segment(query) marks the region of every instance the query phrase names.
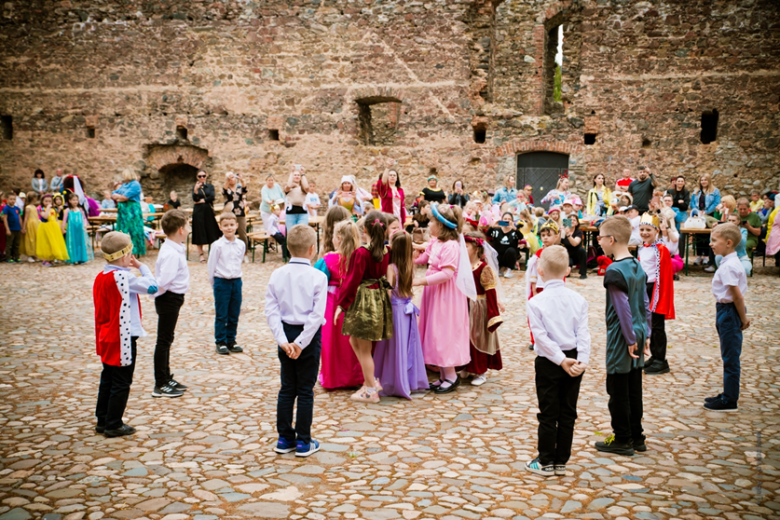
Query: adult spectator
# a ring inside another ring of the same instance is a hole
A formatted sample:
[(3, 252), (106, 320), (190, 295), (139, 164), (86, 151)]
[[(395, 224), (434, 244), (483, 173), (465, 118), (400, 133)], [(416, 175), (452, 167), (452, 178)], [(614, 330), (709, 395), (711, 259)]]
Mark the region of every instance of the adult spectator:
[(32, 181), (32, 189), (40, 194), (44, 194), (48, 188), (48, 184), (45, 178), (44, 172), (40, 169), (36, 169)]
[(639, 210), (640, 214), (646, 213), (649, 209), (650, 203), (653, 197), (654, 189), (656, 185), (656, 180), (653, 174), (646, 169), (639, 171), (638, 178), (631, 183), (628, 188), (628, 192), (633, 196), (633, 204)]
[(548, 203), (550, 207), (556, 206), (561, 207), (566, 199), (572, 198), (569, 190), (569, 181), (568, 177), (560, 177), (558, 181), (555, 189), (549, 191), (545, 197), (541, 201), (542, 205)]
[[(691, 210), (696, 212), (699, 216), (712, 216), (714, 219), (714, 214), (721, 201), (721, 196), (719, 190), (712, 185), (710, 174), (702, 174), (699, 179), (699, 184), (698, 189), (693, 192), (690, 202)], [(709, 259), (709, 263), (714, 267), (714, 257), (709, 246), (710, 236), (706, 234), (697, 234), (695, 243), (696, 257), (693, 264), (698, 265), (705, 262), (705, 257)]]
[(273, 219), (271, 218), (273, 205), (282, 205), (285, 197), (284, 191), (280, 185), (276, 183), (272, 174), (269, 174), (266, 178), (265, 184), (261, 190), (261, 199), (260, 211), (263, 222), (264, 229), (267, 233), (269, 230), (269, 225)]
[(517, 221), (520, 217), (520, 213), (528, 207), (527, 200), (525, 192), (521, 191), (517, 191), (515, 200), (511, 201), (506, 205), (506, 209), (513, 214)]
[(197, 174), (197, 178), (196, 183), (193, 189), (192, 198), (194, 203), (192, 217), (192, 243), (197, 247), (199, 254), (199, 262), (206, 263), (203, 246), (211, 244), (220, 238), (222, 234), (216, 221), (213, 208), (213, 204), (215, 199), (215, 190), (213, 185), (207, 182), (207, 172), (200, 170)]
[(398, 218), (403, 228), (406, 221), (406, 212), (404, 200), (404, 192), (401, 186), (400, 176), (396, 170), (387, 168), (384, 172), (378, 190), (381, 206), (381, 211), (393, 215)]
[(146, 250), (141, 200), (141, 186), (134, 171), (127, 169), (122, 174), (123, 183), (113, 192), (111, 197), (117, 204), (117, 213), (116, 230), (128, 234), (133, 244), (133, 255), (138, 256), (144, 255)]
[(515, 179), (513, 175), (508, 175), (505, 179), (505, 185), (497, 190), (491, 202), (500, 206), (505, 203), (511, 202), (515, 200), (517, 196), (517, 190), (515, 187)]
[(339, 189), (334, 191), (329, 202), (329, 206), (339, 205), (345, 208), (352, 215), (356, 215), (360, 214), (360, 206), (361, 202), (357, 194), (352, 176), (346, 175), (342, 177)]
[(432, 203), (444, 203), (446, 200), (446, 193), (438, 187), (438, 179), (435, 175), (431, 175), (427, 178), (428, 186), (423, 189), (420, 194), (426, 200)]
[(225, 212), (229, 211), (236, 215), (237, 224), (238, 224), (237, 234), (241, 240), (245, 243), (245, 254), (248, 250), (248, 246), (246, 230), (247, 226), (246, 215), (246, 198), (248, 181), (244, 180), (243, 176), (239, 173), (228, 172), (223, 187), (222, 194), (224, 198), (225, 204), (223, 211)]
[(452, 193), (448, 196), (448, 201), (450, 205), (456, 205), (462, 208), (468, 203), (470, 194), (466, 193), (465, 185), (462, 180), (456, 180), (453, 184), (453, 189)]
[(634, 180), (631, 176), (631, 171), (627, 168), (622, 171), (622, 177), (616, 181), (616, 191), (620, 191), (627, 192), (630, 185)]
[(284, 189), (287, 199), (285, 223), (287, 229), (292, 229), (295, 225), (300, 224), (308, 225), (309, 219), (309, 214), (305, 207), (305, 201), (308, 188), (305, 171), (302, 165), (292, 165), (289, 177)]
[(579, 229), (580, 223), (576, 213), (572, 213), (562, 221), (564, 225), (562, 229), (561, 243), (566, 249), (569, 255), (570, 266), (579, 265), (580, 279), (587, 279), (587, 253), (584, 248), (583, 239), (583, 232)]
[(605, 176), (601, 173), (594, 175), (593, 182), (593, 188), (588, 191), (586, 214), (600, 217), (605, 217), (611, 214), (611, 209), (610, 204), (612, 193), (610, 189), (605, 186)]
[(746, 251), (749, 256), (758, 244), (759, 238), (761, 231), (761, 220), (759, 216), (750, 210), (750, 201), (744, 197), (737, 200), (737, 209), (740, 219), (740, 226), (747, 229)]
[(519, 256), (519, 242), (522, 238), (521, 234), (517, 231), (513, 221), (513, 215), (507, 212), (502, 215), (502, 220), (497, 222), (497, 226), (491, 227), (487, 230), (487, 235), (490, 240), (491, 245), (498, 253), (499, 275), (510, 279), (514, 276), (512, 272), (516, 267)]
[(690, 193), (685, 186), (685, 177), (679, 174), (674, 180), (674, 187), (667, 190), (666, 193), (672, 196), (673, 202), (672, 207), (677, 209), (676, 222), (679, 231), (681, 225), (687, 218), (687, 214), (690, 203)]
[(51, 180), (49, 186), (50, 192), (55, 193), (61, 191), (62, 187), (63, 179), (63, 168), (57, 168), (55, 172), (55, 176)]

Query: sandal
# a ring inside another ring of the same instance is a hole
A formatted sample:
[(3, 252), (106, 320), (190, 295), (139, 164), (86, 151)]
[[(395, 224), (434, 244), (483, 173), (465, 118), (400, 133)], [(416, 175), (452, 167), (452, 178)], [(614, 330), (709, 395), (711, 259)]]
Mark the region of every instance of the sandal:
[(451, 385), (443, 389), (440, 385), (435, 388), (434, 391), (437, 394), (444, 394), (452, 392), (459, 386), (461, 381), (459, 377), (456, 376), (456, 380), (454, 382), (447, 379), (442, 382), (442, 386), (445, 382)]
[(375, 404), (380, 402), (380, 398), (376, 389), (371, 389), (364, 386), (359, 390), (351, 396), (351, 399), (358, 402), (373, 403)]
[(207, 263), (204, 255), (202, 253), (199, 260), (201, 264)]

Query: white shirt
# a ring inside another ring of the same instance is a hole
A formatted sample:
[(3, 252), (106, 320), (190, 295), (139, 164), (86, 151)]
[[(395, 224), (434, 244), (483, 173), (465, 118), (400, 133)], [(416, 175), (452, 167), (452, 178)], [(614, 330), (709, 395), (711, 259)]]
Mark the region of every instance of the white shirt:
[(214, 285), (214, 278), (231, 279), (242, 278), (242, 271), (241, 269), (246, 246), (243, 241), (236, 238), (231, 242), (223, 236), (211, 245), (208, 261), (208, 270), (209, 280), (212, 286)]
[(276, 234), (281, 232), (278, 227), (278, 223), (280, 219), (276, 214), (271, 213), (265, 222), (265, 229), (268, 234), (272, 236)]
[(747, 277), (743, 266), (736, 253), (732, 252), (724, 257), (714, 276), (712, 283), (712, 292), (715, 298), (718, 303), (732, 303), (733, 299), (727, 287), (732, 286), (738, 287), (743, 297), (747, 291)]
[(294, 342), (302, 349), (308, 346), (316, 332), (325, 322), (325, 312), (327, 300), (327, 278), (325, 274), (311, 266), (310, 260), (302, 258), (293, 257), (288, 264), (274, 271), (268, 281), (265, 306), (265, 315), (274, 337), (279, 345), (289, 342), (284, 332), (282, 322), (292, 325), (303, 325), (304, 329)]
[(573, 290), (566, 288), (562, 280), (553, 279), (546, 281), (544, 291), (528, 301), (527, 312), (537, 355), (545, 357), (559, 366), (566, 357), (563, 351), (577, 350), (577, 360), (588, 364), (591, 346), (591, 339), (588, 327), (588, 305), (584, 298)]
[(629, 219), (631, 223), (632, 227), (632, 231), (630, 239), (629, 244), (634, 245), (642, 245), (642, 240), (640, 234), (640, 226), (641, 218), (642, 217), (638, 216), (632, 219)]
[(646, 247), (644, 244), (639, 247), (638, 255), (640, 263), (647, 277), (647, 283), (654, 283), (656, 279), (657, 260), (655, 246)]
[[(317, 193), (311, 192), (313, 193), (307, 193), (305, 201), (305, 204), (310, 216), (312, 217), (316, 217), (318, 212), (317, 208), (321, 204), (320, 199)], [(310, 207), (310, 205), (315, 207)]]
[(185, 246), (169, 239), (164, 242), (159, 251), (155, 269), (155, 274), (158, 284), (159, 290), (155, 296), (156, 297), (161, 295), (168, 291), (178, 294), (185, 294), (189, 288), (189, 271), (185, 255)]
[[(138, 296), (132, 296), (136, 294), (153, 294), (157, 292), (158, 288), (157, 283), (149, 267), (142, 263), (139, 269), (142, 275), (140, 278), (133, 275), (129, 277), (130, 302), (131, 306), (131, 336), (136, 337), (143, 337), (147, 335), (142, 325)], [(130, 269), (108, 264), (104, 268), (104, 273), (107, 273), (118, 270), (130, 272)]]
[(679, 234), (677, 237), (677, 241), (673, 241), (667, 237), (662, 237), (662, 241), (665, 246), (669, 251), (671, 256), (673, 257), (678, 255), (679, 247)]

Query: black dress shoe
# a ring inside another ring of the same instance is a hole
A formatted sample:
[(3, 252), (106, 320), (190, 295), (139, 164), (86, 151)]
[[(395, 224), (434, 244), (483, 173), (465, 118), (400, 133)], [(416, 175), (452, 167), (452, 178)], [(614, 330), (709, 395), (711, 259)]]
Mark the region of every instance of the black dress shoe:
[(95, 432), (99, 434), (103, 434), (105, 431), (105, 426), (99, 425), (98, 424), (95, 428)]
[[(437, 386), (433, 391), (437, 394), (445, 394), (450, 393), (456, 390), (456, 389), (460, 384), (461, 380), (457, 375), (454, 382), (447, 379), (443, 380), (442, 385)], [(448, 387), (444, 388), (442, 386), (445, 382), (450, 384)]]
[(232, 353), (239, 353), (243, 352), (243, 348), (239, 346), (234, 343), (230, 344), (228, 344), (227, 347), (231, 354)]
[(220, 354), (221, 355), (228, 355), (231, 353), (230, 352), (227, 346), (223, 344), (217, 344), (215, 349), (216, 353)]
[(655, 360), (652, 365), (644, 367), (645, 374), (650, 375), (659, 375), (669, 373), (670, 369), (667, 361)]
[(111, 430), (105, 430), (104, 432), (105, 436), (110, 438), (131, 435), (136, 433), (136, 429), (130, 425), (124, 424), (119, 428)]
[(645, 452), (647, 451), (647, 447), (645, 442), (645, 438), (644, 437), (640, 439), (634, 439), (632, 442), (634, 451), (637, 452)]

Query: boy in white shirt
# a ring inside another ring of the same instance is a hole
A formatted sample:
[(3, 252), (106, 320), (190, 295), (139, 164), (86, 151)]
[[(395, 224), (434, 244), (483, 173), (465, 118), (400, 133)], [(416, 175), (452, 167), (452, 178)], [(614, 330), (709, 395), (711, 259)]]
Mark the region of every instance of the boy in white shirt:
[(588, 364), (590, 351), (590, 335), (588, 327), (588, 304), (581, 295), (565, 287), (564, 278), (570, 273), (568, 253), (563, 246), (554, 245), (545, 248), (539, 258), (537, 269), (539, 277), (544, 280), (544, 291), (528, 301), (528, 317), (535, 340), (535, 377), (537, 397), (539, 402), (538, 457), (526, 464), (526, 470), (544, 476), (556, 475), (565, 476), (567, 463), (570, 457), (575, 422), (577, 417), (576, 407), (582, 375)]
[(716, 327), (719, 337), (724, 376), (724, 391), (716, 396), (705, 399), (704, 408), (708, 410), (725, 412), (738, 411), (737, 403), (739, 396), (740, 374), (740, 358), (742, 347), (743, 333), (750, 325), (750, 321), (747, 317), (744, 296), (747, 291), (747, 278), (744, 268), (735, 251), (736, 247), (742, 239), (741, 231), (736, 225), (729, 223), (717, 225), (712, 231), (710, 245), (714, 254), (724, 256), (712, 280), (712, 291), (716, 301)]
[(155, 274), (159, 289), (155, 297), (155, 308), (158, 315), (157, 339), (154, 357), (155, 386), (151, 397), (180, 397), (187, 387), (173, 379), (170, 369), (170, 348), (174, 340), (176, 326), (180, 310), (184, 302), (184, 296), (189, 287), (189, 276), (184, 243), (190, 232), (188, 216), (180, 210), (169, 210), (161, 220), (161, 226), (167, 238), (160, 248), (155, 268)]
[[(297, 457), (306, 457), (320, 450), (319, 442), (311, 438), (311, 426), (313, 415), (314, 394), (313, 389), (318, 376), (321, 347), (321, 328), (325, 321), (328, 282), (325, 274), (311, 266), (311, 260), (316, 254), (316, 233), (308, 225), (297, 225), (288, 231), (287, 242), (292, 257), (289, 263), (273, 272), (267, 286), (265, 312), (267, 322), (278, 344), (278, 355), (281, 365), (281, 385), (277, 405), (277, 429), (279, 438), (274, 451), (283, 454), (295, 451)], [(297, 420), (293, 429), (293, 410), (297, 401)]]
[(315, 182), (309, 181), (306, 198), (305, 199), (305, 206), (308, 212), (310, 217), (317, 217), (318, 213), (318, 209), (321, 203), (320, 199), (316, 191), (316, 187)]
[(215, 304), (215, 333), (216, 353), (223, 355), (243, 352), (243, 348), (236, 344), (236, 336), (242, 301), (242, 274), (241, 267), (246, 247), (243, 241), (235, 239), (238, 226), (237, 217), (232, 212), (222, 213), (219, 222), (219, 226), (223, 236), (211, 245), (208, 263), (208, 270), (209, 280), (212, 286)]

